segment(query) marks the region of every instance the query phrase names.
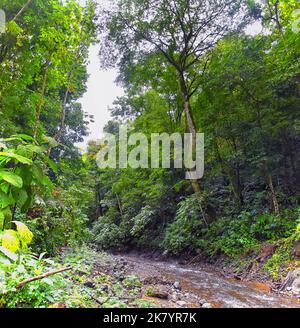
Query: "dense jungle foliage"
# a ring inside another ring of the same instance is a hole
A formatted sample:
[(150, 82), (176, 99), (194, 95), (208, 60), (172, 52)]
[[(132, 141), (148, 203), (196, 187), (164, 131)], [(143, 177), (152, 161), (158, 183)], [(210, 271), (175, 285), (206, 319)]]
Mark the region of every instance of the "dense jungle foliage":
[[(253, 0), (221, 1), (177, 0), (119, 0), (104, 8), (89, 0), (84, 7), (75, 0), (62, 1), (56, 0), (0, 0), (0, 7), (6, 14), (5, 30), (0, 37), (0, 307), (42, 307), (62, 300), (69, 306), (83, 306), (82, 292), (74, 283), (74, 279), (80, 281), (80, 272), (87, 269), (83, 256), (96, 256), (85, 249), (82, 255), (70, 253), (65, 260), (61, 258), (62, 249), (77, 249), (85, 243), (98, 250), (124, 250), (156, 251), (169, 256), (200, 256), (204, 259), (213, 259), (224, 255), (230, 258), (257, 251), (263, 243), (273, 243), (278, 249), (264, 266), (276, 279), (281, 266), (294, 260), (293, 245), (300, 239), (300, 109), (300, 65), (299, 4), (297, 0), (268, 0), (262, 4)], [(88, 125), (94, 118), (84, 111), (79, 101), (87, 89), (89, 47), (99, 43), (99, 60), (104, 68), (118, 67), (118, 83), (125, 91), (125, 95), (117, 99), (110, 110), (112, 118), (104, 131), (117, 135), (119, 126), (127, 122), (131, 132), (142, 132), (150, 139), (152, 133), (205, 133), (205, 175), (200, 181), (186, 181), (184, 169), (99, 169), (96, 162), (97, 154), (104, 144), (91, 140), (83, 153), (76, 145), (89, 137)], [(55, 276), (22, 285), (27, 279), (65, 266), (77, 265), (77, 274), (72, 280)], [(261, 27), (261, 33), (250, 33), (252, 25)]]

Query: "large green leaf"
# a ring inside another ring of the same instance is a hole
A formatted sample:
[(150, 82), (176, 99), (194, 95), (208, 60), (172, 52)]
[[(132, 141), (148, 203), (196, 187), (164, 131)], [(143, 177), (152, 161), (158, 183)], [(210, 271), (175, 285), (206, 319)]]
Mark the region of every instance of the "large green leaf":
[(57, 166), (51, 159), (47, 157), (46, 160), (49, 166), (53, 171), (53, 172), (57, 173), (58, 171)]
[(30, 159), (15, 153), (6, 151), (8, 152), (0, 152), (0, 156), (1, 156), (9, 158), (14, 159), (23, 164), (30, 165), (32, 165), (32, 160)]
[(15, 202), (14, 198), (9, 194), (6, 193), (1, 190), (0, 191), (0, 208), (2, 208), (2, 209), (7, 207), (13, 205)]
[(31, 164), (33, 163), (31, 159), (25, 157), (17, 154), (13, 154), (12, 158), (16, 159), (19, 162), (23, 164), (29, 165), (33, 165)]
[(32, 166), (33, 174), (35, 178), (40, 184), (44, 186), (49, 186), (49, 188), (52, 184), (51, 181), (48, 177), (44, 172), (41, 166), (36, 164), (35, 164)]
[(4, 212), (0, 210), (0, 231), (4, 228), (5, 216)]
[(23, 180), (23, 185), (26, 186), (30, 186), (32, 182), (33, 178), (32, 168), (30, 167), (22, 166), (24, 167), (19, 167), (16, 171), (16, 172)]
[(19, 145), (17, 150), (17, 154), (31, 159), (32, 158), (34, 154), (43, 154), (46, 150), (46, 148), (45, 147), (41, 147), (34, 144), (28, 144), (26, 145)]
[(16, 189), (12, 192), (14, 197), (14, 199), (18, 206), (20, 206), (22, 208), (25, 204), (28, 198), (27, 192), (22, 188), (23, 189)]
[(0, 171), (0, 181), (1, 179), (3, 180), (15, 187), (18, 188), (22, 188), (23, 186), (23, 181), (21, 177), (14, 173), (9, 171), (2, 171), (4, 170)]
[(43, 136), (43, 139), (45, 143), (49, 144), (50, 147), (54, 148), (58, 146), (59, 144), (54, 138), (47, 136)]
[(35, 142), (35, 139), (32, 137), (28, 135), (24, 134), (16, 134), (18, 135), (13, 135), (12, 138), (20, 138), (24, 140), (29, 141)]

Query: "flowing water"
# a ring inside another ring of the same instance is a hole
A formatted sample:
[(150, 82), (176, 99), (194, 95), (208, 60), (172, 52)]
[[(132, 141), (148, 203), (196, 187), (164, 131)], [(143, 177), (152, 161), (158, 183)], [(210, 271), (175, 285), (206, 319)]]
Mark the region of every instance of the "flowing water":
[(267, 285), (260, 283), (246, 282), (238, 281), (234, 279), (228, 279), (217, 272), (213, 272), (206, 268), (186, 266), (181, 265), (177, 263), (161, 262), (145, 259), (138, 256), (121, 256), (130, 265), (132, 273), (142, 277), (164, 277), (169, 281), (179, 281), (182, 287), (185, 292), (190, 292), (204, 299), (212, 304), (216, 307), (229, 308), (283, 308), (296, 307), (300, 308), (300, 300), (298, 299), (271, 292)]

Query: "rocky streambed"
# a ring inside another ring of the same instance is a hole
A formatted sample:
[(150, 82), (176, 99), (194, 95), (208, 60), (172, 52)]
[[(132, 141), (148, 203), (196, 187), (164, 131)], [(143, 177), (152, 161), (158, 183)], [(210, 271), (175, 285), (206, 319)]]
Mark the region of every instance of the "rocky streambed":
[(300, 270), (293, 271), (287, 278), (284, 288), (284, 292), (274, 292), (268, 284), (260, 282), (251, 282), (227, 277), (214, 266), (209, 266), (204, 264), (186, 265), (170, 260), (155, 260), (135, 254), (129, 254), (115, 255), (88, 250), (82, 251), (66, 250), (63, 256), (64, 262), (69, 259), (67, 263), (73, 265), (74, 269), (69, 278), (71, 286), (71, 297), (64, 306), (117, 308), (128, 307), (135, 308), (139, 307), (188, 308), (300, 308), (300, 298), (286, 294), (288, 290), (300, 288)]
[(249, 282), (239, 281), (235, 279), (228, 279), (221, 274), (204, 266), (193, 267), (179, 264), (175, 262), (171, 262), (155, 261), (135, 255), (112, 255), (112, 259), (116, 266), (116, 272), (120, 266), (124, 273), (135, 275), (142, 281), (142, 288), (141, 293), (143, 298), (161, 307), (181, 307), (228, 308), (296, 308), (300, 307), (300, 300), (296, 297), (290, 297), (285, 294), (272, 292), (268, 285), (257, 282)]

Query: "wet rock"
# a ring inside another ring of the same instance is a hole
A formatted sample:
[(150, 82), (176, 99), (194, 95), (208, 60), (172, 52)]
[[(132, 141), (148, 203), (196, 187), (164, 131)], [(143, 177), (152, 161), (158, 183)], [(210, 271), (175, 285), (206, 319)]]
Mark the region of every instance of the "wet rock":
[(171, 300), (176, 303), (179, 299), (179, 298), (178, 294), (174, 293), (171, 295)]
[(115, 278), (120, 281), (121, 281), (121, 282), (125, 280), (126, 277), (124, 275), (120, 275)]
[(85, 287), (92, 288), (92, 289), (95, 288), (95, 283), (94, 283), (90, 281), (86, 281), (84, 284)]
[(109, 292), (111, 288), (107, 285), (102, 285), (101, 288), (101, 290), (105, 292), (106, 293), (108, 293)]
[(102, 305), (108, 301), (108, 298), (102, 297), (101, 297), (97, 299), (97, 304), (98, 302), (101, 306)]
[(187, 303), (184, 301), (177, 301), (176, 303), (179, 307), (183, 307), (182, 308), (187, 306)]
[(291, 292), (296, 295), (300, 295), (300, 268), (299, 268), (292, 271), (290, 271), (287, 276), (280, 290), (286, 290)]
[(180, 282), (176, 281), (173, 285), (173, 288), (177, 290), (181, 290), (181, 286)]
[(210, 303), (204, 303), (202, 306), (202, 308), (207, 308), (208, 309), (213, 308), (213, 305)]
[(169, 296), (169, 294), (168, 293), (164, 291), (154, 290), (148, 290), (146, 294), (147, 294), (148, 297), (156, 298), (166, 300), (168, 300)]
[(198, 302), (200, 306), (204, 306), (202, 305), (208, 303), (207, 301), (203, 299), (199, 299)]
[(296, 278), (292, 284), (291, 288), (291, 292), (296, 295), (299, 295), (300, 297), (300, 276), (297, 278)]

